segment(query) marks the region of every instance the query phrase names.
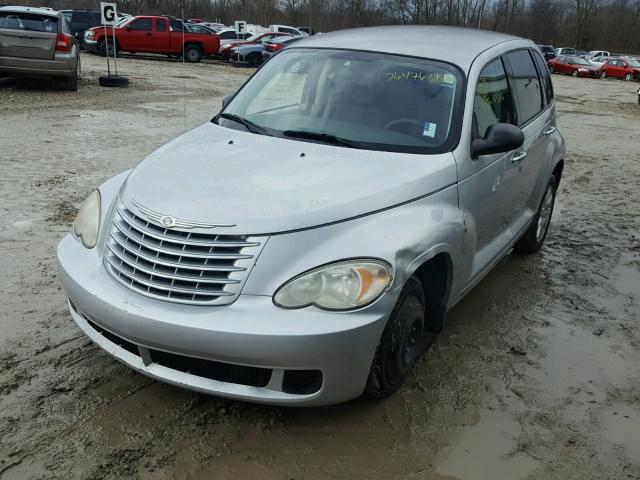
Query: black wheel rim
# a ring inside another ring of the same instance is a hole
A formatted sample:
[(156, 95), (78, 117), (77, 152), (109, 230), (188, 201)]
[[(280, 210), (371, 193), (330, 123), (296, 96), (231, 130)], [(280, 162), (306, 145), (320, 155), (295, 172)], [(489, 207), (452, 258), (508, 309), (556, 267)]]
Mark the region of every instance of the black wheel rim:
[(401, 353), (401, 359), (402, 363), (405, 368), (410, 368), (419, 354), (421, 347), (420, 347), (422, 339), (422, 320), (418, 318), (413, 321), (410, 327), (407, 335), (405, 338)]

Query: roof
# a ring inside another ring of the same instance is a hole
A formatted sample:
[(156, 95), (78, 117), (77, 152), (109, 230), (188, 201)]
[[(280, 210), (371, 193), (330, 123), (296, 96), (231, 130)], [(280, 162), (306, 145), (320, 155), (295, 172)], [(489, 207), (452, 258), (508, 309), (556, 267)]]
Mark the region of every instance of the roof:
[(312, 36), (296, 43), (296, 47), (334, 48), (373, 51), (426, 58), (445, 60), (466, 69), (480, 53), (496, 45), (510, 41), (524, 40), (519, 37), (491, 31), (456, 27), (417, 25), (369, 27), (344, 30)]
[(32, 13), (53, 16), (58, 17), (63, 14), (58, 11), (46, 8), (29, 7), (21, 6), (0, 6), (0, 12), (5, 12), (28, 13)]

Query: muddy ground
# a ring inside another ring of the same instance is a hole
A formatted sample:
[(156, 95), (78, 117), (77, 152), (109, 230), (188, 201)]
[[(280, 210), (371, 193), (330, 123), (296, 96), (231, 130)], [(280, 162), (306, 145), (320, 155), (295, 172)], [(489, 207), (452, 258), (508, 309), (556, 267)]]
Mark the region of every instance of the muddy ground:
[(633, 83), (554, 77), (560, 128), (569, 143), (565, 171), (548, 240), (540, 255), (507, 257), (449, 316), (448, 325), (400, 393), (385, 401), (360, 399), (338, 406), (314, 409), (273, 408), (216, 399), (158, 383), (129, 370), (91, 344), (72, 323), (56, 274), (54, 256), (56, 243), (68, 231), (78, 204), (98, 183), (131, 166), (172, 137), (208, 119), (217, 111), (222, 96), (241, 84), (249, 72), (215, 64), (185, 65), (168, 61), (131, 58), (119, 61), (133, 85), (127, 90), (101, 90), (96, 84), (105, 60), (83, 54), (84, 76), (79, 93), (65, 92), (40, 83), (0, 81), (0, 273), (0, 479), (180, 478), (201, 479), (254, 478), (274, 479), (365, 478), (504, 480), (640, 479), (640, 115)]

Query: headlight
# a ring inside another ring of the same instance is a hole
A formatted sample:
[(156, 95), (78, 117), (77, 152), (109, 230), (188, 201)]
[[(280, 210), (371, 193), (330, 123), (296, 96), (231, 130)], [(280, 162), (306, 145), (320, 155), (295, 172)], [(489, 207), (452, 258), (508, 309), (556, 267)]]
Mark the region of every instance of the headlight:
[(274, 297), (274, 304), (284, 308), (301, 308), (313, 305), (326, 310), (348, 310), (364, 306), (376, 300), (390, 284), (392, 278), (390, 266), (382, 261), (376, 260), (363, 259), (346, 261), (324, 266), (305, 273), (285, 283), (276, 293)]
[(91, 39), (95, 36), (95, 32), (91, 31), (87, 31), (85, 36), (87, 39)]
[(101, 198), (98, 190), (94, 190), (83, 202), (80, 206), (75, 220), (73, 224), (73, 234), (80, 239), (83, 245), (87, 248), (92, 248), (96, 245), (98, 237), (100, 221), (100, 214)]

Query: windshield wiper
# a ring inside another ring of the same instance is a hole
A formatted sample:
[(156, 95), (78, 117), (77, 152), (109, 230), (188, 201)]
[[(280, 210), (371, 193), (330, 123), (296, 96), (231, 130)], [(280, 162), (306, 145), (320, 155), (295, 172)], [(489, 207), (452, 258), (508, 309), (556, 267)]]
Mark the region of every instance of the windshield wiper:
[(290, 130), (286, 130), (281, 133), (286, 137), (313, 140), (332, 145), (340, 146), (359, 149), (367, 148), (368, 144), (350, 140), (330, 134), (324, 133), (319, 133), (308, 131)]
[(218, 118), (224, 118), (233, 121), (242, 125), (249, 131), (253, 133), (264, 135), (272, 135), (265, 128), (260, 126), (245, 118), (237, 115), (223, 112), (223, 113), (218, 114)]

